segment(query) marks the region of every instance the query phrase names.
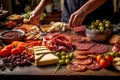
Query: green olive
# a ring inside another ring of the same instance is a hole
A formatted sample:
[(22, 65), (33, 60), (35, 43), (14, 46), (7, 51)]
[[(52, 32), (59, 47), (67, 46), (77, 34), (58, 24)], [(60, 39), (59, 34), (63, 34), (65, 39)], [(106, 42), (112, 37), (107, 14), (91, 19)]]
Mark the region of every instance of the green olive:
[(91, 25), (91, 29), (95, 29), (95, 25)]
[(100, 31), (104, 31), (104, 26), (101, 26), (99, 27)]
[(65, 59), (65, 64), (69, 64), (70, 63), (70, 59)]
[(72, 59), (74, 56), (74, 54), (72, 53), (69, 54), (69, 59)]
[(57, 63), (61, 64), (65, 64), (65, 61), (63, 60), (59, 60), (59, 62)]
[(66, 59), (69, 59), (69, 55), (66, 55)]
[(97, 22), (95, 22), (95, 26), (98, 26), (100, 24)]
[(106, 23), (105, 26), (107, 28), (111, 27), (110, 26), (110, 24)]
[(98, 19), (97, 18), (96, 23), (100, 23), (102, 21)]
[(104, 18), (103, 23), (106, 23), (106, 19), (105, 20)]
[(64, 52), (61, 52), (61, 56), (66, 55), (66, 52), (62, 51)]
[(103, 23), (101, 22), (100, 21), (99, 26), (103, 26)]
[(90, 23), (92, 24), (90, 25), (95, 25), (95, 21), (94, 21)]
[(111, 23), (108, 19), (105, 23), (110, 24)]
[(61, 53), (60, 52), (56, 52), (55, 55), (58, 57), (60, 57)]
[(61, 56), (61, 59), (64, 60), (66, 59), (66, 56), (62, 55), (64, 56)]

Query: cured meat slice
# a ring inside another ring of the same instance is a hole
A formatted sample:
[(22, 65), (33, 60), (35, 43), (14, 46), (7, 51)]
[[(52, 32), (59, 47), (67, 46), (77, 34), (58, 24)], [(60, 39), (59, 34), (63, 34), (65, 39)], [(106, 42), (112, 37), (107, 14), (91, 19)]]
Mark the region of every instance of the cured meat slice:
[(89, 51), (95, 53), (104, 53), (109, 51), (107, 50), (109, 50), (107, 45), (101, 44), (96, 44), (96, 45), (90, 48)]
[(77, 59), (85, 59), (89, 57), (86, 55), (75, 55), (73, 56)]
[(93, 42), (84, 43), (74, 42), (73, 44), (77, 50), (83, 51), (87, 51), (88, 50), (96, 44)]
[(74, 59), (74, 62), (78, 64), (83, 65), (91, 64), (92, 62), (92, 58), (88, 57), (90, 58), (82, 59)]
[(84, 25), (81, 26), (72, 28), (74, 29), (72, 30), (77, 33), (84, 33), (86, 29), (86, 26)]
[(86, 66), (87, 65), (80, 65), (76, 63), (73, 62), (73, 63), (67, 65), (67, 68), (74, 71), (79, 71), (77, 72), (81, 71), (85, 71), (87, 69)]
[(87, 66), (88, 69), (93, 70), (97, 70), (101, 68), (99, 64), (96, 60), (93, 60), (93, 63), (88, 65)]
[(84, 55), (91, 54), (95, 54), (91, 51), (83, 51), (75, 50), (74, 52), (74, 56)]
[(71, 41), (77, 41), (81, 40), (82, 35), (78, 35), (72, 33), (68, 34), (65, 34), (69, 36), (67, 37), (69, 37)]

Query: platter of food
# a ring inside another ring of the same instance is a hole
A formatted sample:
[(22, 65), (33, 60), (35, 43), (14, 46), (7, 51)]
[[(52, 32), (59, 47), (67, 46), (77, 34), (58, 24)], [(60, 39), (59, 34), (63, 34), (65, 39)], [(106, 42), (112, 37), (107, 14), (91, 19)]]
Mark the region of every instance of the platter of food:
[[(119, 66), (120, 49), (119, 43), (114, 44), (110, 44), (108, 40), (112, 34), (112, 31), (110, 34), (107, 39), (106, 39), (102, 41), (101, 40), (96, 41), (92, 39), (86, 35), (86, 30), (89, 29), (87, 25), (82, 25), (73, 29), (70, 29), (70, 32), (68, 32), (69, 28), (67, 24), (68, 23), (59, 22), (55, 22), (47, 25), (42, 25), (39, 27), (34, 25), (28, 24), (22, 24), (21, 26), (13, 28), (12, 32), (15, 32), (21, 30), (24, 32), (24, 36), (23, 40), (14, 40), (10, 43), (9, 44), (5, 44), (4, 40), (1, 41), (6, 45), (0, 49), (0, 53), (1, 60), (5, 64), (3, 72), (6, 71), (6, 68), (10, 68), (10, 71), (17, 73), (17, 68), (22, 66), (23, 70), (25, 67), (25, 71), (28, 72), (35, 70), (34, 73), (37, 72), (36, 74), (39, 73), (44, 72), (47, 75), (51, 73), (53, 75), (57, 74), (64, 75), (79, 75), (79, 73), (85, 75), (100, 75), (95, 73), (100, 73), (106, 71), (108, 72), (105, 73), (112, 73), (112, 69), (118, 70), (118, 72), (120, 68), (118, 68)], [(27, 70), (26, 68), (29, 64), (29, 68)], [(15, 34), (11, 33), (13, 34), (10, 38), (14, 35), (15, 37)], [(93, 74), (87, 74), (91, 72)], [(112, 74), (116, 75), (116, 72)], [(40, 29), (41, 26), (42, 32)], [(65, 74), (65, 73), (69, 73), (70, 74)], [(9, 67), (7, 66), (5, 65), (9, 65)], [(108, 68), (112, 68), (110, 69), (108, 70)], [(3, 32), (0, 33), (3, 34)], [(44, 31), (44, 36), (43, 34)], [(43, 71), (48, 71), (46, 72)], [(107, 74), (102, 74), (105, 75)]]

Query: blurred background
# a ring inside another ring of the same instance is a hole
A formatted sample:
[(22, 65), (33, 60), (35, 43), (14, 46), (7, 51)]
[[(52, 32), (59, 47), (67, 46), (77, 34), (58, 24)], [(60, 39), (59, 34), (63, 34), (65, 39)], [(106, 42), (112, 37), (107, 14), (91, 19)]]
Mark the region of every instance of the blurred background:
[[(41, 0), (0, 0), (0, 5), (2, 5), (3, 9), (7, 10), (8, 12), (9, 10), (9, 15), (14, 14), (21, 14), (25, 13), (29, 11), (31, 11), (37, 6), (40, 1)], [(47, 17), (45, 18), (46, 20), (45, 22), (47, 23), (53, 20), (58, 21), (62, 20), (60, 19), (61, 17), (61, 13), (63, 8), (64, 2), (64, 0), (52, 0), (51, 4), (45, 8), (44, 12), (46, 13)], [(114, 8), (114, 14), (115, 12), (114, 17), (114, 23), (119, 23), (120, 21), (120, 0), (113, 0)], [(54, 17), (53, 15), (54, 13)]]

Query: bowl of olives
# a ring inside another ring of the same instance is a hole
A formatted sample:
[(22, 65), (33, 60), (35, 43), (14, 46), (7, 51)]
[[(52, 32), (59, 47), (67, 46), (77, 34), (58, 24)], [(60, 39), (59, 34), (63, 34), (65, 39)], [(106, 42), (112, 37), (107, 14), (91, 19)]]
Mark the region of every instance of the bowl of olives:
[(90, 38), (91, 40), (96, 41), (106, 41), (108, 39), (112, 32), (113, 26), (109, 20), (104, 20), (106, 19), (102, 20), (96, 19), (98, 20), (96, 20), (92, 22), (91, 23), (91, 24), (87, 26), (86, 31), (86, 36)]

